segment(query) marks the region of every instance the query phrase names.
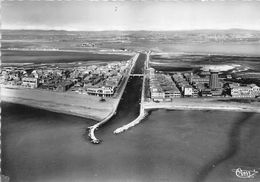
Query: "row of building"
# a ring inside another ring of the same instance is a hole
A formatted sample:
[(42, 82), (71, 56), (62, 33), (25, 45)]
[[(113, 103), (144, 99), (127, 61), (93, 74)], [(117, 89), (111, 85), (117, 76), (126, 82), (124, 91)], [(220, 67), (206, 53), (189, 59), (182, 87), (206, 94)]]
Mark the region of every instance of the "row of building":
[(115, 62), (102, 65), (98, 65), (84, 66), (75, 65), (71, 67), (61, 67), (48, 65), (38, 66), (34, 68), (24, 67), (3, 67), (0, 74), (0, 81), (2, 85), (17, 87), (36, 88), (62, 92), (66, 91), (70, 91), (89, 94), (89, 95), (112, 96), (129, 68), (130, 68), (130, 61), (122, 61), (120, 62)]
[(259, 87), (255, 84), (241, 85), (243, 84), (234, 83), (233, 84), (229, 84), (229, 85), (231, 89), (231, 93), (232, 97), (239, 98), (251, 97), (252, 98), (260, 96), (260, 87)]
[[(194, 88), (198, 89), (198, 92), (199, 90), (201, 96), (221, 96), (223, 93), (224, 88), (224, 84), (229, 84), (230, 96), (235, 98), (258, 97), (260, 94), (259, 87), (255, 84), (243, 84), (226, 82), (222, 79), (219, 78), (219, 72), (213, 70), (209, 70), (209, 75), (205, 75), (204, 77), (200, 77), (199, 75), (193, 75), (193, 73), (185, 73), (184, 76)], [(227, 79), (228, 78), (232, 77), (230, 75), (226, 75)]]
[(149, 83), (151, 99), (154, 101), (172, 101), (172, 99), (177, 97), (181, 97), (181, 94), (179, 90), (171, 78), (171, 76), (163, 74), (156, 74), (154, 69), (152, 68), (150, 68), (149, 73)]
[[(200, 76), (196, 74), (191, 73), (187, 73), (177, 72), (172, 74), (172, 76), (161, 73), (155, 73), (155, 70), (151, 67), (149, 71), (150, 85), (150, 93), (152, 101), (170, 101), (176, 97), (203, 97), (226, 96), (230, 96), (235, 98), (250, 97), (260, 97), (260, 88), (255, 84), (242, 84), (226, 82), (222, 79), (219, 78), (219, 73), (211, 69), (207, 75)], [(229, 90), (229, 92), (226, 91)]]
[(184, 97), (196, 97), (200, 96), (205, 97), (217, 96), (221, 96), (223, 91), (223, 83), (219, 80), (218, 76), (218, 72), (212, 71), (208, 73), (210, 74), (209, 75), (199, 76), (200, 75), (195, 75), (192, 73), (174, 73), (172, 77)]
[(184, 76), (182, 73), (176, 73), (172, 75), (172, 78), (176, 84), (180, 91), (183, 96), (187, 96), (191, 97), (189, 96), (197, 97), (198, 95), (198, 90), (196, 88), (192, 87), (190, 83), (188, 81)]

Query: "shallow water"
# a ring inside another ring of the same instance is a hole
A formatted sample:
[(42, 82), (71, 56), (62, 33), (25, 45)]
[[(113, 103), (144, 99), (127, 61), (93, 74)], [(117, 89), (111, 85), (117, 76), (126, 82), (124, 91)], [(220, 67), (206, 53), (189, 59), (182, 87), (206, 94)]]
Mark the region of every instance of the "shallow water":
[(76, 181), (171, 181), (185, 182), (190, 181), (234, 181), (239, 180), (231, 170), (238, 167), (259, 168), (260, 164), (259, 149), (260, 131), (259, 114), (214, 111), (176, 111), (158, 110), (150, 112), (150, 114), (142, 123), (128, 131), (119, 135), (113, 135), (113, 130), (120, 126), (134, 115), (125, 116), (126, 121), (116, 119), (99, 129), (98, 136), (104, 140), (100, 145), (94, 145), (89, 142), (85, 130), (89, 126), (95, 122), (87, 119), (49, 112), (20, 105), (4, 103), (2, 113), (2, 172), (11, 178), (11, 182), (40, 182), (63, 181), (67, 182)]

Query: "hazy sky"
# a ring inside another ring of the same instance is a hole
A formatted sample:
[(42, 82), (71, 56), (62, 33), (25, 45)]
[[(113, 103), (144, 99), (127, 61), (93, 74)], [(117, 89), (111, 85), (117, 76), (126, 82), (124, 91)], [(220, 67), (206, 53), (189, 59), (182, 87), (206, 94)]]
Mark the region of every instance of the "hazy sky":
[(169, 30), (212, 29), (218, 29), (239, 28), (260, 30), (260, 1), (248, 2), (220, 2), (160, 2), (156, 1), (150, 2), (118, 2), (104, 2), (78, 1), (74, 0), (70, 1), (51, 1), (44, 0), (40, 1), (6, 1), (2, 2), (2, 28), (7, 29), (54, 29), (77, 30)]

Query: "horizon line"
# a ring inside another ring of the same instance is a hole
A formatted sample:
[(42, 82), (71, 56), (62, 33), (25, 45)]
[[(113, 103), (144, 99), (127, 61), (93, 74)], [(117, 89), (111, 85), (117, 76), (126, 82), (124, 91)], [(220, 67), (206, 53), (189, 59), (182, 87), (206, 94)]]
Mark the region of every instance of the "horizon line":
[(159, 32), (171, 32), (176, 31), (174, 32), (181, 31), (222, 31), (235, 30), (252, 31), (260, 31), (260, 29), (255, 29), (237, 28), (225, 28), (221, 29), (217, 28), (211, 28), (193, 29), (181, 29), (163, 30), (158, 30), (140, 29), (135, 29), (129, 30), (121, 29), (115, 29), (93, 30), (76, 30), (70, 29), (72, 30), (66, 29), (41, 29), (25, 28), (19, 29), (13, 28), (15, 29), (5, 28), (0, 29), (3, 31), (9, 30), (13, 31), (17, 30), (26, 31), (26, 30), (31, 31), (37, 31), (35, 30), (42, 31), (63, 31), (80, 32), (85, 32), (83, 31), (90, 32), (97, 32), (114, 31), (126, 31), (124, 32), (130, 31), (134, 32), (135, 31), (142, 31)]

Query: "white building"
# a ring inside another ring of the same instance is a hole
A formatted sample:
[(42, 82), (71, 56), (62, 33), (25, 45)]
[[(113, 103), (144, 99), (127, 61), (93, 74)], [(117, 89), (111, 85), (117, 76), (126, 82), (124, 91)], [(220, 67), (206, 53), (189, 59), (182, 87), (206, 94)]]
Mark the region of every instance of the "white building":
[(25, 77), (23, 78), (22, 79), (22, 86), (29, 88), (37, 88), (38, 86), (38, 79), (37, 78)]
[(114, 93), (114, 92), (113, 88), (109, 87), (104, 87), (104, 86), (102, 87), (88, 87), (86, 90), (89, 95), (104, 96), (108, 96), (108, 97), (113, 95)]
[(155, 101), (163, 101), (165, 98), (165, 92), (151, 92), (151, 98)]
[(192, 96), (193, 94), (193, 88), (190, 86), (185, 86), (184, 89), (184, 96)]
[(250, 86), (252, 90), (252, 91), (254, 94), (258, 94), (259, 96), (260, 92), (260, 87), (256, 86), (258, 85), (252, 84)]
[(238, 86), (234, 87), (231, 89), (231, 93), (232, 97), (255, 97), (260, 95), (260, 87), (259, 87), (254, 84), (250, 84), (252, 85), (242, 86)]

